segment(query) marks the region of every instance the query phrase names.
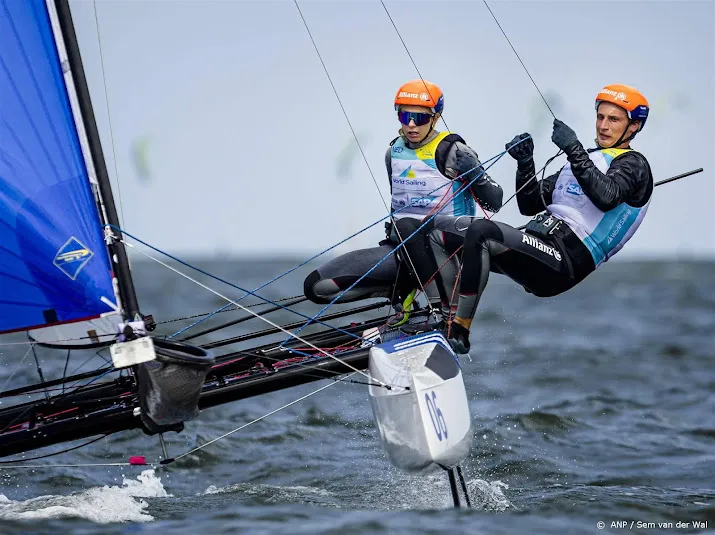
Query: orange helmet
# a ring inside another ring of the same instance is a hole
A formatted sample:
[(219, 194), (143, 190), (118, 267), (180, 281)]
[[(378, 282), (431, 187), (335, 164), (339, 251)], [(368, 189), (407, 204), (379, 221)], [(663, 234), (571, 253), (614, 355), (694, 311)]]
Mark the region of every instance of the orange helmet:
[(440, 88), (436, 85), (426, 80), (420, 79), (407, 82), (400, 87), (397, 92), (394, 101), (395, 109), (398, 110), (400, 105), (420, 106), (430, 108), (433, 113), (438, 114), (442, 113), (444, 105), (444, 97)]
[(611, 84), (604, 87), (596, 96), (595, 105), (597, 111), (601, 102), (609, 102), (626, 110), (629, 119), (641, 121), (638, 131), (643, 130), (649, 111), (649, 104), (645, 96), (635, 88), (630, 86), (619, 84)]

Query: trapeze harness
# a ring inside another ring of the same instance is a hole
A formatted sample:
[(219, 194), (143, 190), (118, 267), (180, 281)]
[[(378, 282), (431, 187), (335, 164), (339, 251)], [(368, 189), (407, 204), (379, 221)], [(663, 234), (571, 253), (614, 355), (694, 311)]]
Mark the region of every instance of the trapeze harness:
[[(464, 189), (464, 182), (447, 177), (440, 170), (439, 160), (443, 168), (447, 152), (455, 141), (465, 142), (460, 136), (441, 131), (432, 141), (416, 149), (409, 148), (402, 137), (397, 138), (391, 149), (391, 168), (392, 208), (400, 236), (404, 239), (416, 232), (423, 220), (440, 208), (437, 218), (453, 220), (465, 216), (467, 224), (476, 213), (476, 204), (471, 191)], [(457, 259), (453, 258), (450, 262), (441, 262), (441, 270), (433, 257), (435, 248), (445, 252), (445, 260), (449, 259), (448, 244), (440, 243), (429, 244), (433, 240), (429, 231), (433, 226), (433, 221), (405, 243), (404, 250), (411, 260), (405, 265), (416, 270), (414, 282), (419, 286), (422, 280), (428, 300), (433, 303), (441, 303), (442, 308), (448, 309), (449, 303), (447, 285), (450, 291), (455, 280), (458, 267)], [(461, 237), (451, 236), (454, 250), (461, 244)], [(438, 155), (438, 150), (444, 150), (443, 154)], [(435, 280), (426, 284), (431, 277)], [(461, 187), (462, 193), (457, 195)]]
[[(542, 238), (552, 238), (567, 251), (572, 252), (573, 248), (567, 242), (573, 243), (572, 233), (587, 248), (593, 262), (593, 267), (584, 274), (582, 269), (575, 269), (574, 277), (581, 279), (617, 253), (635, 233), (644, 218), (650, 203), (650, 199), (641, 207), (634, 207), (624, 202), (606, 212), (597, 208), (584, 192), (573, 174), (570, 162), (561, 169), (552, 193), (552, 202), (545, 213), (537, 216), (528, 223), (526, 233)], [(606, 174), (611, 164), (616, 158), (632, 149), (611, 149), (598, 150), (589, 154), (589, 158), (602, 173)], [(579, 265), (584, 262), (571, 262)], [(584, 260), (577, 258), (571, 260)]]
[(416, 149), (409, 148), (401, 136), (395, 141), (391, 149), (391, 164), (392, 210), (396, 212), (394, 218), (410, 217), (422, 219), (437, 207), (442, 199), (451, 197), (439, 214), (455, 216), (473, 216), (476, 212), (476, 206), (470, 191), (458, 196), (454, 195), (463, 184), (459, 181), (453, 180), (443, 175), (438, 168), (436, 155), (438, 146), (449, 135), (462, 142), (460, 137), (448, 132), (440, 132), (434, 139), (425, 145)]
[[(547, 211), (538, 215), (528, 223), (524, 233), (506, 224), (489, 220), (476, 220), (470, 225), (465, 237), (463, 259), (463, 275), (460, 285), (457, 315), (462, 318), (473, 318), (490, 271), (504, 274), (523, 286), (527, 291), (541, 297), (550, 297), (568, 290), (583, 280), (601, 264), (618, 252), (636, 231), (646, 212), (650, 199), (641, 207), (634, 207), (624, 202), (605, 213), (597, 208), (584, 192), (572, 172), (571, 164), (567, 163), (556, 178)], [(603, 149), (589, 154), (589, 158), (604, 175), (613, 161), (630, 149)]]

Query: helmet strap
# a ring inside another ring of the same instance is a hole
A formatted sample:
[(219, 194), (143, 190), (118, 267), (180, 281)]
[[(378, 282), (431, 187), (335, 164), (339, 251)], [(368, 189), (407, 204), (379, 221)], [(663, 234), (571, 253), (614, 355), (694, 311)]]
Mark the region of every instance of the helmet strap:
[(432, 132), (434, 128), (434, 124), (433, 126), (432, 124), (429, 130), (426, 134), (418, 143), (419, 144), (423, 143), (430, 135)]
[(424, 142), (431, 134), (434, 129), (434, 128), (436, 121), (435, 116), (436, 118), (436, 113), (431, 120), (431, 123), (430, 128), (426, 135), (418, 142), (420, 143)]
[[(431, 134), (434, 129), (434, 125), (436, 121), (435, 122), (433, 118), (432, 121), (432, 125), (431, 123), (430, 128), (426, 134), (422, 139), (414, 144), (418, 145), (424, 142)], [(400, 135), (404, 135), (402, 128), (400, 130)]]
[(633, 132), (631, 135), (624, 139), (629, 127), (637, 121), (629, 118), (628, 124), (619, 138), (616, 142), (609, 147), (604, 147), (596, 141), (597, 146), (602, 149), (616, 148), (620, 145), (624, 143), (629, 142), (634, 138), (638, 131)]

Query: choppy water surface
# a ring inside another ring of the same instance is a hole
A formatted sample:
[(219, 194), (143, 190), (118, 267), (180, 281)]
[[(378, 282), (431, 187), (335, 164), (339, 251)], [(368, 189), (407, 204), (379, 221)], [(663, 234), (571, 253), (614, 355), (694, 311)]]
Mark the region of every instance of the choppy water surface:
[[(228, 533), (574, 533), (693, 533), (695, 521), (715, 528), (715, 263), (611, 262), (570, 293), (551, 299), (537, 299), (504, 278), (493, 275), (472, 334), (472, 361), (464, 366), (475, 431), (474, 449), (464, 468), (475, 509), (453, 510), (446, 475), (408, 476), (391, 467), (380, 446), (364, 385), (341, 383), (165, 468), (111, 467), (1, 469), (0, 533)], [(166, 434), (170, 455), (181, 454), (328, 383), (319, 382), (207, 410), (181, 434)], [(211, 310), (223, 304), (220, 299), (159, 266), (138, 262), (134, 267), (142, 309), (160, 321)], [(92, 445), (36, 464), (88, 464), (126, 461), (129, 455), (144, 455), (153, 463), (162, 455), (158, 439), (135, 431), (114, 435)], [(248, 288), (254, 288), (297, 262), (293, 261), (200, 261), (201, 268)], [(0, 381), (12, 388), (36, 379), (35, 362), (22, 346), (1, 346)], [(263, 290), (272, 299), (299, 294), (305, 268)], [(61, 376), (65, 359), (42, 348), (38, 353), (46, 378)], [(216, 336), (237, 334), (260, 328), (249, 322)], [(237, 298), (241, 293), (217, 282), (208, 283), (219, 291)], [(160, 332), (171, 333), (188, 322), (161, 324)], [(71, 358), (70, 372), (90, 355), (78, 353)], [(272, 319), (293, 322), (296, 317), (282, 311)], [(238, 317), (234, 311), (208, 323)], [(82, 369), (101, 364), (97, 356)], [(318, 307), (305, 305), (301, 310), (316, 312)]]

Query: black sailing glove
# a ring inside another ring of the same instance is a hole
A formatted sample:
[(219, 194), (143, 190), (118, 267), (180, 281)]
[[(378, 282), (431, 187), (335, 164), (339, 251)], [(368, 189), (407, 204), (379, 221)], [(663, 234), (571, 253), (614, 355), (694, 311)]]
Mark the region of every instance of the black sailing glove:
[(393, 244), (392, 236), (393, 226), (392, 220), (390, 220), (385, 222), (384, 226), (385, 228), (386, 238), (380, 241), (377, 245), (382, 246), (388, 244)]
[(557, 119), (554, 119), (553, 127), (552, 140), (567, 156), (572, 154), (581, 145), (575, 133), (571, 128), (561, 121)]
[(533, 159), (534, 145), (532, 137), (528, 133), (525, 133), (515, 136), (510, 142), (505, 145), (505, 147), (513, 158), (516, 159), (519, 164), (523, 164)]

